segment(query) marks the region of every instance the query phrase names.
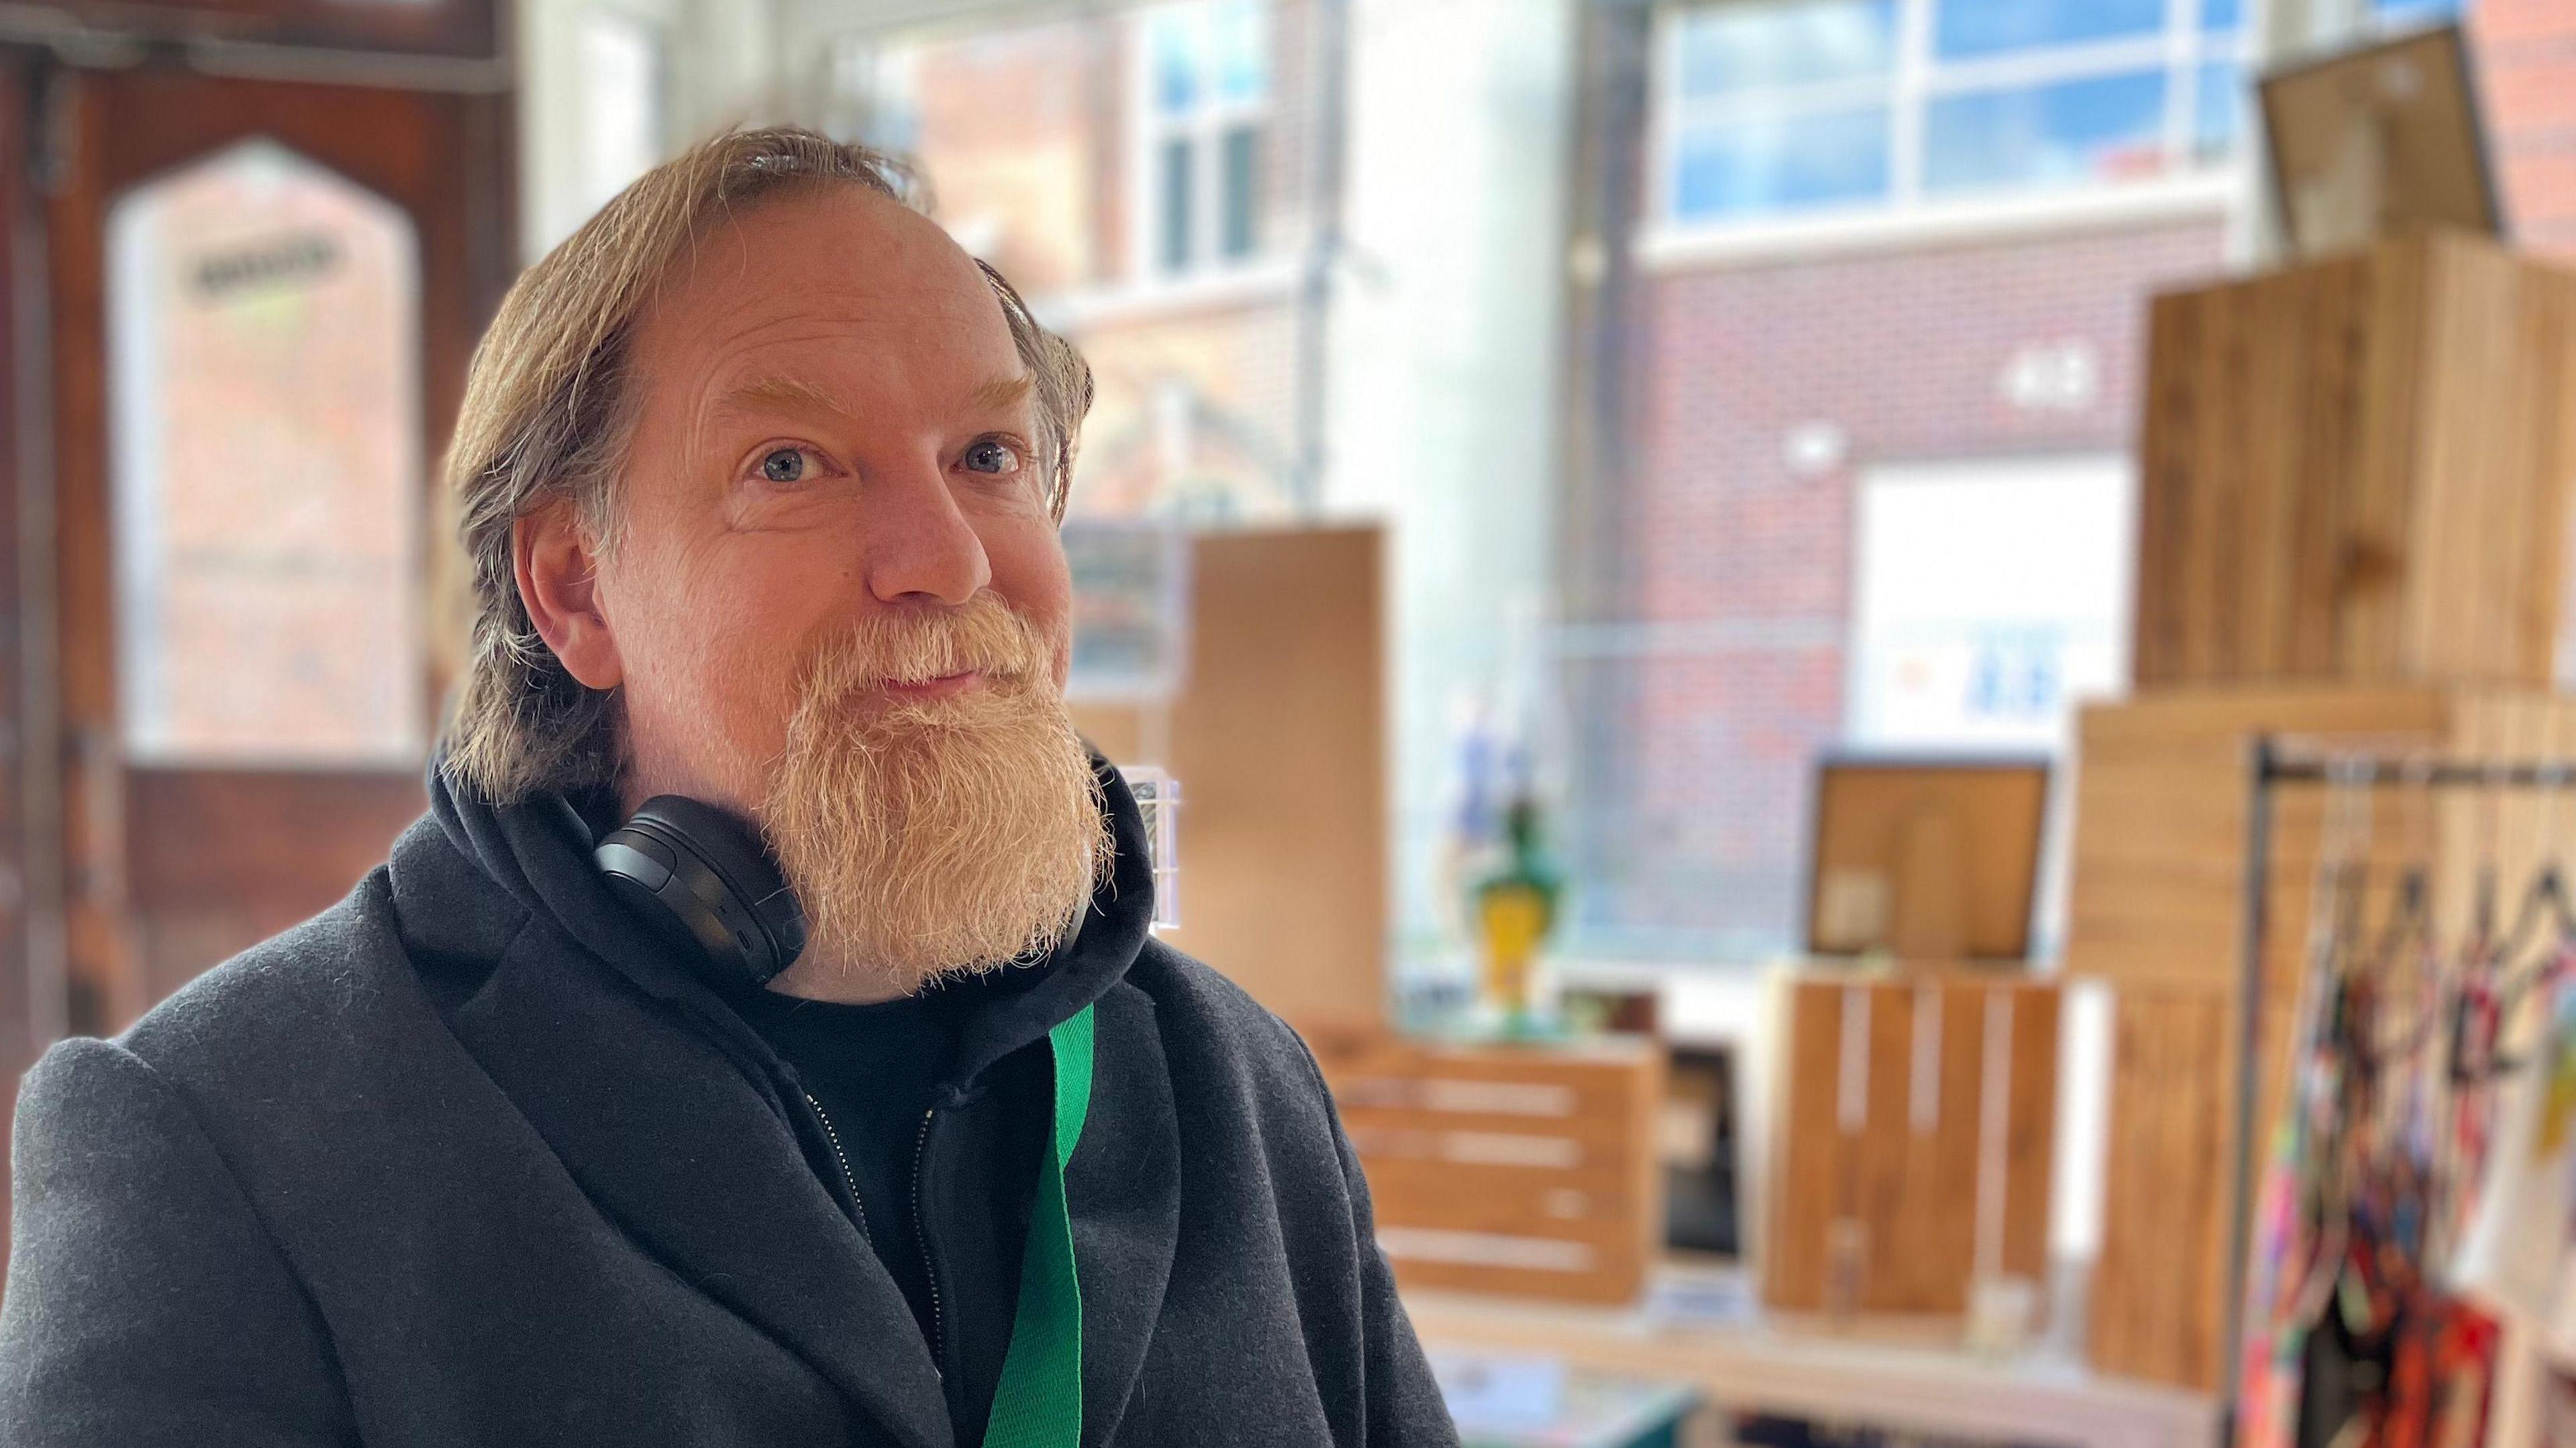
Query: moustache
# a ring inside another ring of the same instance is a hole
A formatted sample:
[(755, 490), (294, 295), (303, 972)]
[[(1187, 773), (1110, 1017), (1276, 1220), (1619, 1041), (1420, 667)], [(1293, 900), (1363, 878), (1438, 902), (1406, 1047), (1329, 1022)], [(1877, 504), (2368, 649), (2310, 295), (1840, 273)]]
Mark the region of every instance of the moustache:
[(886, 611), (835, 628), (810, 645), (800, 681), (802, 698), (813, 700), (840, 697), (892, 684), (915, 684), (975, 672), (992, 684), (1025, 688), (1052, 674), (1053, 641), (1040, 627), (990, 593), (982, 593), (957, 606)]

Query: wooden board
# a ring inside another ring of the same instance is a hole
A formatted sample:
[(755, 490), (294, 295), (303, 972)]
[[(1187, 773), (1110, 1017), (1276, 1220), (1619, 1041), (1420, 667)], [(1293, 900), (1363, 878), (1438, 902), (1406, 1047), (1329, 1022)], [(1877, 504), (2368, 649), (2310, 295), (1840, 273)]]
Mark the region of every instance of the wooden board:
[(1838, 954), (1888, 950), (1904, 961), (2023, 960), (2028, 952), (2031, 912), (2048, 790), (2047, 764), (2014, 760), (1941, 761), (1830, 759), (1819, 770), (1808, 909), (1809, 954)]
[(2548, 683), (2561, 634), (2567, 495), (2576, 449), (2576, 273), (2518, 258), (2475, 237), (2441, 236), (2389, 243), (2366, 253), (2155, 300), (2141, 451), (2141, 521), (2134, 668), (2140, 686), (2289, 679)]
[(1114, 762), (1162, 764), (1179, 782), (1180, 925), (1164, 938), (1235, 979), (1265, 1005), (1308, 1033), (1373, 1032), (1385, 1025), (1388, 839), (1384, 754), (1383, 541), (1375, 526), (1211, 533), (1193, 539), (1189, 664), (1184, 688), (1165, 712), (1106, 705), (1075, 709), (1085, 735)]
[[(2180, 689), (2083, 712), (2066, 970), (2110, 981), (2118, 997), (2106, 1169), (2104, 1240), (2092, 1298), (2092, 1356), (2103, 1369), (2204, 1389), (2218, 1385), (2226, 1318), (2226, 1216), (2232, 1197), (2250, 739), (2270, 731), (2310, 749), (2433, 754), (2456, 760), (2525, 761), (2576, 756), (2576, 701), (2519, 688), (2279, 687)], [(2439, 936), (2456, 940), (2477, 908), (2478, 878), (2487, 869), (2516, 889), (2547, 855), (2576, 863), (2576, 802), (2537, 793), (2375, 791), (2362, 859), (2373, 883), (2363, 905), (2370, 919), (2384, 920), (2407, 869), (2427, 871)], [(2305, 972), (2327, 791), (2291, 785), (2274, 793), (2255, 1107), (2259, 1131), (2276, 1119), (2287, 1081), (2287, 1039)]]
[(1319, 1037), (1317, 1055), (1368, 1179), (1380, 1242), (1402, 1284), (1614, 1304), (1638, 1299), (1659, 1246), (1664, 1214), (1657, 1136), (1665, 1072), (1661, 1046), (1643, 1038), (1611, 1037), (1577, 1046), (1464, 1046), (1375, 1037)]
[(1813, 970), (1788, 983), (1782, 1089), (1763, 1283), (1765, 1303), (1784, 1310), (1949, 1315), (1962, 1313), (1977, 1269), (2039, 1281), (2045, 1277), (2056, 1087), (2059, 993), (2054, 983), (1960, 972), (1912, 973), (1892, 979)]
[(2113, 1143), (2105, 1162), (2102, 1252), (2094, 1268), (2089, 1347), (2097, 1369), (2210, 1391), (2219, 1381), (2224, 1341), (2234, 1118), (2233, 1085), (2234, 998), (2216, 990), (2149, 986), (2121, 991), (2116, 1001), (2110, 1132)]

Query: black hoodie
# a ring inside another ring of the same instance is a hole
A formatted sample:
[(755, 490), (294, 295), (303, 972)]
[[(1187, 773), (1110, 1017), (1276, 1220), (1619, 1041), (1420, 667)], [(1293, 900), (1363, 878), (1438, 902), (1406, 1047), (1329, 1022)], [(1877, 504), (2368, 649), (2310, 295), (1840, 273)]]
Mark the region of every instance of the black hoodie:
[[(880, 1254), (916, 1232), (933, 1301), (926, 1334), (960, 1444), (980, 1443), (1014, 1320), (1020, 1256), (1052, 1087), (1043, 1041), (1048, 1031), (1118, 983), (1147, 941), (1153, 913), (1152, 876), (1140, 811), (1118, 772), (1095, 753), (1094, 764), (1115, 845), (1112, 869), (1069, 939), (1044, 962), (950, 985), (954, 1048), (946, 1079), (935, 1085), (921, 1129), (907, 1211), (913, 1233), (886, 1231), (870, 1248)], [(433, 814), (448, 839), (529, 908), (546, 913), (569, 936), (702, 1025), (767, 1092), (794, 1131), (819, 1182), (856, 1225), (863, 1215), (832, 1155), (841, 1148), (810, 1104), (795, 1071), (736, 1007), (739, 989), (713, 989), (659, 938), (641, 934), (634, 913), (607, 890), (592, 861), (592, 845), (620, 822), (616, 802), (605, 794), (549, 795), (496, 811), (458, 789), (434, 766), (428, 778)]]
[(1456, 1441), (1372, 1237), (1365, 1187), (1310, 1056), (1292, 1033), (1220, 977), (1148, 937), (1150, 880), (1133, 799), (1103, 765), (1118, 858), (1078, 936), (1047, 963), (983, 982), (925, 1144), (920, 1224), (947, 1307), (935, 1362), (900, 1292), (853, 1228), (792, 1075), (741, 1018), (609, 895), (587, 858), (603, 813), (551, 797), (497, 811), (433, 775), (433, 809), (342, 905), (208, 973), (113, 1042), (65, 1041), (30, 1072), (19, 1099), (12, 1254), (0, 1322), (0, 1440), (13, 1444), (291, 1444), (950, 1445), (976, 1442), (1011, 1319), (1016, 1237), (1047, 1090), (1043, 1034), (1086, 1004), (1098, 1007), (1092, 1111), (1066, 1176), (1083, 1303), (1084, 1444), (1447, 1444)]

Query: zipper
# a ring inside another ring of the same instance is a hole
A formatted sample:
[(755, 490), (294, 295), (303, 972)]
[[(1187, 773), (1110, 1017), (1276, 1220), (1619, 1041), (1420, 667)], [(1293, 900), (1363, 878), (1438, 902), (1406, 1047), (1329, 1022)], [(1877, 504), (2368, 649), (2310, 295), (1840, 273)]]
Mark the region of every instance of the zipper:
[(833, 1123), (819, 1101), (809, 1092), (803, 1092), (804, 1097), (825, 1131), (854, 1210), (854, 1219), (864, 1241), (873, 1249), (873, 1236), (868, 1226), (865, 1210), (855, 1183), (855, 1178)]
[(929, 1293), (931, 1324), (931, 1350), (935, 1368), (942, 1364), (944, 1330), (939, 1278), (923, 1208), (923, 1183), (925, 1179), (926, 1150), (932, 1121), (937, 1113), (934, 1107), (925, 1111), (917, 1136), (912, 1186), (912, 1207)]

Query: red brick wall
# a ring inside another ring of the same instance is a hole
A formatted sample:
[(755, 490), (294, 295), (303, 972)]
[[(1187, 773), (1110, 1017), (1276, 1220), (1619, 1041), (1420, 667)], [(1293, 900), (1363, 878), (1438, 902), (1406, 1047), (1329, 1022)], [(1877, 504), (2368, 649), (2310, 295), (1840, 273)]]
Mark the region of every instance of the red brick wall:
[[(1143, 192), (1155, 177), (1132, 175), (1137, 154), (1130, 132), (1132, 69), (1143, 62), (1126, 12), (1112, 11), (931, 39), (911, 49), (915, 158), (932, 189), (938, 217), (1000, 268), (1045, 312), (1056, 302), (1136, 289), (1132, 248)], [(1111, 516), (1182, 505), (1196, 516), (1266, 517), (1284, 511), (1295, 452), (1292, 298), (1281, 293), (1206, 305), (1091, 308), (1065, 327), (1094, 363), (1098, 397), (1085, 436), (1075, 493), (1077, 509)], [(1309, 173), (1312, 9), (1302, 0), (1272, 0), (1269, 106), (1262, 155), (1262, 247), (1270, 257), (1302, 247)], [(1156, 399), (1176, 385), (1194, 401), (1187, 424), (1171, 428)]]
[(2470, 30), (2485, 103), (2493, 161), (2516, 237), (2530, 249), (2576, 256), (2576, 4), (2566, 0), (2479, 0), (2471, 9)]
[[(1627, 714), (1594, 737), (1627, 741), (1588, 829), (1586, 921), (1676, 949), (1757, 949), (1793, 941), (1806, 845), (1806, 795), (1813, 756), (1842, 737), (1853, 479), (1871, 464), (2126, 449), (2134, 430), (2145, 298), (2221, 268), (2222, 230), (2214, 220), (2121, 234), (2055, 235), (1988, 244), (1865, 253), (1834, 259), (1672, 269), (1645, 281), (1632, 331), (1636, 450), (1624, 508), (1629, 615), (1648, 624), (1641, 658), (1591, 669), (1590, 705)], [(2096, 396), (2071, 410), (2026, 410), (2005, 397), (2000, 378), (2020, 348), (2075, 343), (2089, 349), (2099, 368)], [(1829, 423), (1847, 438), (1847, 457), (1820, 475), (1800, 476), (1785, 455), (1790, 433), (1810, 423)]]

